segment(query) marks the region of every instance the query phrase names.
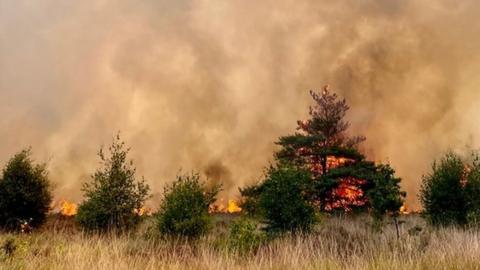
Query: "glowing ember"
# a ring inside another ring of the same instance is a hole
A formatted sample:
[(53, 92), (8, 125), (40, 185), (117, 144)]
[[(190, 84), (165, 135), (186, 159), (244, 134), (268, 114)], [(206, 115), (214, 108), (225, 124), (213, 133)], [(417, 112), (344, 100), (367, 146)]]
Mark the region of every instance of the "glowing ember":
[[(345, 211), (351, 211), (353, 207), (360, 207), (366, 205), (367, 199), (362, 188), (362, 186), (366, 184), (366, 180), (361, 179), (357, 179), (353, 177), (347, 177), (342, 179), (338, 186), (330, 192), (329, 198), (326, 200), (325, 210), (329, 211), (337, 209), (342, 209)], [(331, 169), (341, 167), (353, 162), (356, 162), (352, 159), (342, 157), (328, 156), (326, 162), (326, 167), (327, 171)], [(321, 174), (323, 170), (320, 160), (312, 160), (311, 166), (310, 168), (313, 173)]]
[(351, 159), (341, 157), (339, 158), (331, 156), (330, 156), (328, 157), (327, 158), (327, 169), (334, 168), (336, 168), (344, 165), (349, 162), (353, 162), (353, 160)]
[(60, 203), (60, 214), (62, 214), (64, 216), (72, 216), (76, 215), (78, 210), (78, 206), (74, 203), (69, 202), (65, 200), (61, 200)]
[(465, 165), (464, 168), (461, 178), (460, 182), (461, 182), (462, 187), (464, 187), (467, 185), (468, 177), (469, 173), (470, 175), (471, 169), (468, 165)]
[(411, 214), (410, 213), (406, 204), (405, 203), (400, 207), (399, 212), (400, 210), (400, 214), (405, 215)]
[(329, 199), (327, 201), (325, 208), (328, 211), (338, 209), (342, 209), (346, 211), (351, 211), (353, 206), (358, 207), (363, 206), (367, 203), (367, 199), (361, 187), (363, 185), (367, 182), (361, 179), (351, 178), (344, 178), (338, 187), (331, 191)]
[(152, 212), (150, 208), (144, 207), (142, 207), (138, 209), (134, 209), (134, 213), (139, 216), (151, 216), (152, 214)]

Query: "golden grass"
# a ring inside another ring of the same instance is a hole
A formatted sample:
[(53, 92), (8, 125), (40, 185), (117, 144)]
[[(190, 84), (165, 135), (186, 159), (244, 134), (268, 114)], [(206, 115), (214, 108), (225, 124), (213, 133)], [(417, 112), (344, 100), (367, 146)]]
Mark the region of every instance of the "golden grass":
[[(0, 269), (186, 269), (480, 269), (480, 235), (478, 230), (472, 229), (451, 228), (433, 229), (426, 227), (421, 218), (411, 216), (402, 218), (406, 221), (401, 226), (401, 239), (397, 239), (393, 225), (387, 225), (382, 232), (373, 231), (367, 218), (331, 218), (326, 220), (309, 236), (287, 236), (268, 243), (253, 254), (239, 256), (218, 244), (221, 237), (226, 237), (218, 230), (194, 243), (188, 243), (180, 241), (168, 241), (146, 236), (144, 229), (139, 231), (136, 235), (110, 236), (94, 236), (72, 231), (52, 230), (25, 235), (0, 234), (0, 244), (13, 238), (17, 248), (13, 256), (0, 255)], [(415, 226), (420, 226), (424, 229), (416, 235), (407, 231)]]

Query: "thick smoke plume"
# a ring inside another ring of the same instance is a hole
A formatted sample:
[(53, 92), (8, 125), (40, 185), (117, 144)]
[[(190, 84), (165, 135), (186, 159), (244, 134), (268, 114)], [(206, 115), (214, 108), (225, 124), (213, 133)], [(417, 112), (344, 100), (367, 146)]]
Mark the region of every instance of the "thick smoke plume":
[(390, 0), (328, 1), (268, 0), (262, 1), (124, 0), (72, 1), (38, 0), (0, 0), (0, 163), (24, 147), (32, 146), (37, 160), (48, 160), (52, 178), (56, 183), (56, 196), (81, 200), (80, 185), (87, 180), (98, 164), (96, 153), (100, 145), (109, 143), (119, 129), (132, 150), (132, 156), (138, 168), (158, 195), (165, 183), (173, 180), (178, 171), (200, 170), (216, 181), (224, 181), (225, 196), (234, 196), (237, 187), (259, 178), (272, 156), (278, 136), (294, 132), (297, 120), (306, 117), (311, 100), (307, 90), (320, 88), (326, 83), (347, 99), (351, 107), (348, 115), (352, 133), (365, 135), (364, 151), (371, 159), (391, 163), (403, 179), (411, 204), (418, 205), (415, 194), (419, 186), (421, 175), (427, 171), (433, 159), (448, 149), (463, 151), (467, 146), (478, 147), (480, 127), (477, 122), (480, 94), (477, 88), (480, 83), (480, 24), (476, 23), (480, 14), (480, 3), (476, 0), (414, 0), (398, 1)]

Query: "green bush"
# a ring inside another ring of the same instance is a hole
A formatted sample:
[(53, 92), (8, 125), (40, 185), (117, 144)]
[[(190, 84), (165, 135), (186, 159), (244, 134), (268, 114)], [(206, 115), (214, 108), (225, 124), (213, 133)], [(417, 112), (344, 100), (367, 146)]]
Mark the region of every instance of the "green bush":
[(270, 168), (267, 172), (266, 178), (262, 184), (262, 191), (259, 198), (259, 205), (268, 225), (267, 229), (271, 231), (285, 232), (286, 231), (294, 232), (303, 231), (309, 231), (316, 221), (314, 208), (308, 201), (307, 195), (312, 181), (310, 174), (304, 170), (286, 166), (282, 166), (275, 168)]
[(266, 240), (266, 236), (263, 231), (259, 230), (257, 222), (253, 220), (245, 218), (241, 218), (241, 219), (234, 221), (230, 226), (228, 242), (228, 247), (231, 251), (241, 253), (248, 253), (256, 251)]
[(462, 181), (465, 177), (465, 166), (460, 157), (452, 153), (447, 153), (440, 161), (438, 165), (435, 161), (432, 167), (432, 172), (424, 176), (420, 192), (420, 197), (424, 211), (424, 215), (429, 222), (434, 225), (467, 224), (468, 203), (466, 198)]
[(102, 149), (100, 149), (99, 154), (103, 167), (97, 170), (90, 183), (85, 183), (83, 189), (86, 199), (79, 207), (76, 219), (79, 224), (86, 230), (104, 231), (113, 230), (123, 231), (135, 228), (139, 224), (140, 218), (133, 210), (140, 209), (144, 204), (148, 196), (149, 187), (146, 185), (144, 180), (136, 181), (135, 176), (136, 169), (133, 167), (133, 163), (127, 161), (127, 156), (129, 149), (125, 149), (125, 143), (121, 141), (118, 134), (109, 149), (110, 156), (106, 157)]
[(480, 225), (480, 161), (478, 155), (474, 153), (473, 160), (472, 164), (467, 168), (468, 175), (463, 177), (466, 177), (466, 181), (464, 190), (465, 194), (465, 198), (467, 202), (467, 221), (469, 224)]
[(31, 153), (30, 150), (24, 150), (13, 157), (7, 164), (3, 171), (3, 175), (0, 181), (0, 227), (9, 230), (21, 230), (21, 225), (26, 223), (33, 228), (40, 226), (44, 223), (52, 201), (51, 188), (45, 164), (34, 164), (30, 157)]
[(240, 205), (242, 209), (242, 213), (243, 213), (251, 217), (257, 218), (262, 216), (261, 210), (259, 206), (259, 198), (262, 191), (263, 187), (262, 183), (255, 183), (257, 184), (248, 185), (242, 188), (238, 188), (242, 198)]
[(158, 227), (161, 234), (175, 236), (181, 236), (189, 238), (196, 238), (204, 234), (209, 230), (211, 222), (211, 218), (209, 214), (209, 208), (211, 204), (215, 202), (215, 198), (219, 190), (218, 186), (208, 189), (202, 181), (201, 183), (199, 174), (193, 173), (189, 175), (179, 175), (175, 182), (165, 188), (162, 201), (158, 215)]
[(367, 195), (371, 209), (371, 212), (375, 221), (381, 223), (385, 215), (389, 215), (394, 217), (398, 216), (400, 208), (403, 204), (406, 193), (401, 190), (400, 185), (401, 179), (394, 176), (395, 172), (389, 165), (377, 165), (375, 171), (370, 180), (373, 186), (367, 191)]

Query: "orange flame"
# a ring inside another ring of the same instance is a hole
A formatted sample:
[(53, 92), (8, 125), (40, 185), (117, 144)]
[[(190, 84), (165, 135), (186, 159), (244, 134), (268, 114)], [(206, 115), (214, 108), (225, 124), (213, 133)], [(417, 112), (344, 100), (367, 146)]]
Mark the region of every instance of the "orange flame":
[(228, 213), (238, 213), (242, 211), (242, 208), (238, 206), (237, 202), (234, 200), (229, 200), (228, 203), (227, 209), (226, 209)]
[(399, 210), (400, 214), (405, 215), (406, 215), (410, 214), (410, 212), (405, 202), (400, 208)]
[(146, 207), (141, 207), (137, 209), (135, 209), (133, 210), (136, 215), (141, 216), (151, 216), (152, 214), (152, 210), (150, 208)]
[(78, 207), (77, 204), (69, 202), (65, 200), (61, 200), (60, 203), (60, 214), (64, 216), (72, 216), (76, 215), (78, 211)]
[(242, 207), (239, 207), (238, 202), (232, 199), (228, 200), (228, 203), (225, 205), (224, 201), (225, 200), (221, 199), (218, 201), (210, 207), (209, 212), (212, 213), (227, 213), (231, 214), (238, 213), (242, 211)]

